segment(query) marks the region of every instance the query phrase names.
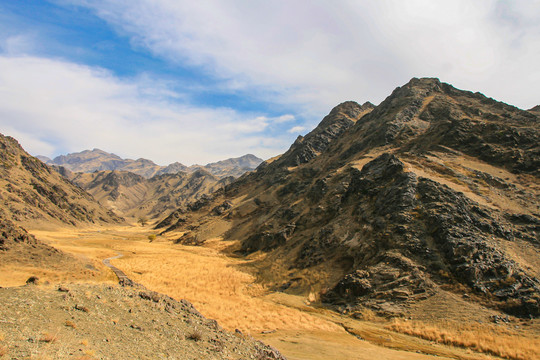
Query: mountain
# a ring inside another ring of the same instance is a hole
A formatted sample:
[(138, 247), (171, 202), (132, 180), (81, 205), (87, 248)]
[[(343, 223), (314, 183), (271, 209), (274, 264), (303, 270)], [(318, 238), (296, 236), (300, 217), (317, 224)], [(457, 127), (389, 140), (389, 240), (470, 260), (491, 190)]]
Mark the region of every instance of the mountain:
[(178, 242), (201, 245), (209, 237), (221, 236), (232, 241), (229, 251), (242, 255), (259, 254), (253, 257), (262, 278), (271, 289), (300, 294), (317, 293), (328, 306), (355, 313), (366, 306), (383, 315), (393, 315), (431, 312), (435, 303), (442, 301), (450, 308), (469, 309), (473, 303), (522, 317), (540, 317), (540, 215), (538, 208), (540, 197), (540, 115), (493, 100), (481, 94), (457, 89), (436, 79), (414, 79), (397, 89), (378, 106), (348, 102), (336, 106), (311, 133), (299, 138), (286, 153), (259, 166), (256, 171), (244, 176), (196, 206), (174, 212), (157, 226), (183, 232)]
[[(201, 168), (218, 177), (238, 177), (242, 175), (247, 172), (251, 171), (258, 167), (263, 161), (263, 160), (251, 154), (249, 154), (236, 158), (231, 158), (213, 163), (210, 163), (204, 166), (201, 166)], [(196, 169), (199, 165), (194, 165), (189, 168), (192, 169)]]
[(99, 149), (94, 149), (70, 154), (57, 156), (52, 160), (45, 163), (52, 165), (61, 166), (73, 172), (85, 172), (87, 173), (96, 171), (119, 170), (129, 171), (148, 178), (154, 175), (161, 167), (149, 160), (140, 158), (136, 160), (128, 159), (123, 159), (116, 155)]
[(38, 240), (21, 226), (34, 228), (40, 225), (62, 224), (75, 225), (106, 223), (110, 224), (123, 222), (123, 219), (98, 204), (91, 196), (40, 161), (26, 153), (15, 139), (0, 134), (0, 200), (2, 204), (0, 208), (0, 262), (4, 271), (12, 271), (17, 274), (23, 269), (43, 269), (80, 274), (90, 274), (93, 268), (89, 262), (69, 255)]
[(73, 153), (56, 157), (52, 160), (43, 156), (38, 156), (41, 160), (50, 165), (63, 167), (70, 171), (75, 172), (91, 173), (97, 171), (128, 171), (146, 178), (150, 178), (157, 175), (170, 174), (174, 174), (180, 171), (187, 172), (192, 172), (203, 169), (218, 177), (225, 177), (232, 176), (237, 177), (248, 171), (254, 170), (263, 160), (256, 157), (250, 154), (237, 158), (232, 158), (203, 166), (199, 165), (194, 165), (189, 167), (177, 162), (164, 166), (160, 166), (149, 160), (141, 158), (136, 160), (127, 159), (123, 159), (116, 155), (97, 149), (87, 150), (77, 153)]
[(178, 162), (176, 162), (168, 165), (164, 167), (157, 171), (155, 175), (174, 174), (178, 173), (179, 172), (188, 172), (190, 168)]
[(181, 172), (170, 174), (156, 175), (149, 179), (128, 171), (103, 171), (91, 173), (64, 173), (70, 180), (88, 192), (103, 205), (124, 216), (139, 217), (154, 217), (161, 216), (165, 213), (169, 213), (178, 207), (183, 206), (217, 190), (232, 182), (233, 178), (227, 177), (220, 179), (202, 169), (189, 173)]
[(88, 223), (117, 223), (123, 220), (110, 211), (103, 208), (88, 194), (39, 160), (26, 153), (15, 139), (0, 134), (0, 200), (4, 204), (0, 210), (4, 217), (24, 226), (25, 224), (33, 225), (37, 222), (44, 222), (61, 223), (73, 225)]

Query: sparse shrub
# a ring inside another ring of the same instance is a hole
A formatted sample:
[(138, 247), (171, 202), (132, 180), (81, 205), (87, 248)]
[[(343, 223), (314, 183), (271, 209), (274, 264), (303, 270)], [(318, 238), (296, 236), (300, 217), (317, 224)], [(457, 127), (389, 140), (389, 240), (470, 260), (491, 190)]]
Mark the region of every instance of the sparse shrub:
[(49, 343), (55, 343), (58, 339), (57, 335), (55, 334), (48, 333), (44, 333), (42, 337), (41, 337), (39, 341)]
[(201, 341), (203, 337), (202, 331), (198, 330), (200, 329), (195, 329), (192, 333), (187, 336), (187, 339), (195, 341)]
[(30, 284), (37, 285), (39, 284), (39, 278), (35, 276), (33, 276), (29, 277), (26, 281), (26, 284)]
[(68, 319), (65, 323), (65, 326), (70, 327), (74, 329), (76, 329), (76, 327), (77, 327), (75, 323), (69, 320)]
[(156, 238), (156, 235), (154, 234), (150, 234), (152, 235), (148, 235), (149, 242), (153, 242)]
[(95, 355), (95, 351), (93, 350), (84, 350), (83, 354), (87, 356), (91, 359), (93, 358), (91, 357)]
[(142, 226), (146, 226), (148, 222), (148, 219), (146, 217), (142, 216), (143, 217), (139, 217), (138, 221), (137, 219), (137, 223), (138, 223)]

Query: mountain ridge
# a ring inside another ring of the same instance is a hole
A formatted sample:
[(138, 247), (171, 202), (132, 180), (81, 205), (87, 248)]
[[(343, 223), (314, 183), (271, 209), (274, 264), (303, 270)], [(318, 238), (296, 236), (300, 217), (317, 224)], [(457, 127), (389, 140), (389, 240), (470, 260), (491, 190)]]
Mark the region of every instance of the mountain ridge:
[[(469, 300), (522, 317), (540, 316), (540, 284), (539, 278), (540, 218), (537, 206), (539, 200), (540, 118), (534, 114), (469, 91), (460, 90), (432, 78), (415, 79), (396, 89), (380, 104), (355, 118), (354, 125), (345, 121), (332, 110), (316, 129), (299, 140), (284, 154), (231, 184), (223, 191), (191, 211), (171, 215), (164, 221), (171, 230), (184, 232), (179, 242), (202, 244), (207, 237), (201, 232), (212, 222), (228, 224), (225, 239), (238, 241), (234, 251), (242, 255), (259, 254), (259, 265), (266, 270), (265, 280), (271, 288), (296, 293), (319, 291), (323, 300), (338, 308), (357, 309), (367, 306), (382, 314), (401, 314), (437, 294), (464, 292)], [(319, 151), (308, 145), (305, 158), (297, 155), (304, 138), (325, 139), (325, 128), (348, 123), (333, 137), (327, 137)], [(355, 110), (360, 105), (348, 104)], [(221, 234), (209, 232), (212, 237)]]
[(44, 156), (36, 156), (48, 165), (61, 166), (73, 172), (80, 172), (89, 173), (97, 171), (111, 171), (115, 170), (124, 171), (128, 171), (147, 178), (152, 178), (153, 176), (171, 173), (176, 173), (180, 171), (187, 172), (193, 172), (199, 169), (204, 169), (216, 176), (221, 177), (233, 176), (237, 177), (248, 171), (254, 170), (263, 160), (251, 154), (247, 154), (240, 157), (223, 160), (205, 165), (195, 165), (187, 166), (181, 163), (177, 162), (164, 166), (157, 165), (151, 160), (140, 158), (136, 160), (128, 159), (123, 159), (115, 154), (95, 148), (92, 150), (85, 150), (80, 152), (57, 156), (52, 160)]

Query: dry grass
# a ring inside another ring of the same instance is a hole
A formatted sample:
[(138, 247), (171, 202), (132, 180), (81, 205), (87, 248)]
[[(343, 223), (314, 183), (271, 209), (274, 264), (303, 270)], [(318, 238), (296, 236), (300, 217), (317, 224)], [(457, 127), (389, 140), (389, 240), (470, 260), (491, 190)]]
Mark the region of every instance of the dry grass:
[(57, 334), (54, 334), (46, 332), (47, 333), (43, 333), (42, 337), (38, 340), (41, 342), (50, 343), (55, 343), (58, 339), (58, 338)]
[[(191, 247), (171, 244), (166, 236), (160, 237), (160, 241), (148, 242), (148, 229), (138, 227), (132, 228), (116, 227), (112, 229), (85, 229), (76, 231), (40, 232), (38, 238), (45, 238), (56, 247), (91, 261), (99, 268), (102, 281), (113, 283), (117, 282), (111, 271), (100, 267), (101, 260), (122, 253), (125, 257), (111, 261), (131, 278), (151, 289), (178, 299), (188, 299), (205, 317), (217, 319), (219, 324), (229, 330), (240, 329), (246, 335), (252, 335), (282, 350), (292, 358), (307, 358), (318, 360), (330, 358), (341, 359), (419, 359), (417, 351), (427, 354), (432, 353), (451, 358), (478, 359), (488, 356), (473, 352), (477, 345), (456, 341), (448, 343), (459, 347), (444, 346), (444, 341), (431, 338), (432, 344), (420, 338), (420, 326), (409, 329), (396, 323), (389, 326), (392, 330), (384, 328), (384, 324), (374, 320), (376, 316), (368, 310), (360, 311), (356, 317), (361, 320), (347, 319), (326, 310), (305, 306), (317, 298), (306, 298), (280, 293), (268, 293), (265, 288), (255, 282), (255, 278), (240, 269), (252, 266), (247, 260), (227, 257), (221, 252), (229, 243), (208, 240), (204, 247)], [(534, 352), (539, 349), (526, 342), (516, 334), (516, 346), (509, 347), (508, 354), (512, 348), (517, 355), (508, 359), (534, 359)], [(346, 332), (341, 324), (345, 323), (358, 330), (358, 334), (368, 341), (360, 341)], [(435, 332), (453, 334), (458, 331), (439, 326)], [(513, 334), (502, 334), (508, 337), (507, 344), (511, 343)], [(485, 351), (489, 354), (496, 354), (493, 347)], [(80, 344), (88, 348), (88, 340), (84, 339)], [(33, 273), (41, 278), (47, 278), (34, 271)], [(405, 334), (397, 334), (393, 331), (399, 331)], [(390, 343), (385, 339), (394, 338)], [(461, 347), (471, 347), (470, 351)], [(464, 333), (463, 340), (468, 337)]]
[(194, 329), (194, 331), (187, 336), (187, 339), (195, 341), (201, 341), (203, 337), (203, 333), (198, 329)]
[[(115, 265), (123, 269), (130, 278), (156, 291), (167, 294), (175, 299), (186, 299), (193, 303), (196, 308), (208, 317), (215, 319), (225, 328), (229, 330), (239, 329), (248, 333), (272, 329), (327, 330), (333, 331), (339, 329), (337, 325), (312, 316), (301, 311), (267, 301), (261, 297), (265, 294), (265, 289), (254, 282), (254, 277), (237, 269), (235, 265), (239, 265), (245, 261), (227, 258), (214, 249), (185, 247), (179, 246), (172, 248), (167, 244), (146, 243), (144, 249), (138, 247), (136, 256), (127, 256), (113, 261)], [(156, 258), (161, 259), (157, 263)]]
[(531, 335), (527, 336), (521, 335), (514, 331), (504, 328), (490, 325), (460, 324), (449, 322), (438, 324), (428, 324), (417, 321), (408, 321), (395, 319), (387, 328), (397, 332), (415, 336), (442, 344), (467, 348), (479, 352), (514, 360), (525, 360), (540, 359), (540, 337)]
[(0, 346), (0, 357), (1, 357), (7, 354), (8, 350), (7, 351), (7, 347), (3, 346)]

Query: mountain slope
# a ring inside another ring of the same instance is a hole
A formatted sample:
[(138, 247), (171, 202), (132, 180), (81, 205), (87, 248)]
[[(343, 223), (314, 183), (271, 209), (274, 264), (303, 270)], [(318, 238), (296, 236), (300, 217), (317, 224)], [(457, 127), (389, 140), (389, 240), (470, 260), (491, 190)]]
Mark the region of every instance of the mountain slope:
[(69, 277), (73, 274), (95, 276), (94, 268), (88, 260), (73, 257), (42, 242), (26, 231), (22, 226), (34, 228), (44, 225), (79, 225), (93, 223), (118, 223), (124, 220), (100, 206), (90, 195), (75, 186), (49, 167), (26, 153), (15, 139), (0, 134), (0, 200), (2, 204), (0, 208), (0, 266), (3, 274), (8, 275), (2, 279), (9, 282), (28, 273), (35, 274), (52, 271)]
[(58, 173), (37, 159), (25, 152), (15, 139), (0, 134), (0, 199), (3, 204), (2, 211), (5, 217), (21, 224), (35, 225), (36, 221), (42, 221), (75, 225), (85, 223), (117, 223), (124, 220), (102, 207), (87, 193), (67, 180)]
[[(540, 215), (538, 209), (540, 191), (540, 145), (539, 116), (496, 101), (479, 94), (456, 89), (435, 79), (413, 79), (395, 91), (375, 109), (348, 102), (336, 107), (313, 132), (300, 139), (281, 157), (259, 167), (257, 171), (236, 181), (197, 210), (177, 217), (182, 221), (169, 227), (187, 231), (184, 237), (198, 237), (197, 243), (204, 242), (203, 229), (212, 227), (211, 223), (226, 223), (229, 230), (224, 235), (226, 239), (239, 240), (237, 252), (248, 255), (257, 251), (261, 278), (271, 286), (294, 293), (320, 292), (323, 300), (330, 304), (353, 309), (368, 306), (383, 314), (399, 314), (426, 303), (435, 295), (451, 299), (457, 294), (477, 303), (523, 317), (540, 315)], [(215, 211), (220, 205), (228, 203), (224, 211)]]
[(70, 180), (87, 191), (103, 205), (124, 216), (141, 217), (154, 217), (169, 213), (173, 210), (190, 202), (195, 201), (201, 197), (222, 188), (231, 182), (232, 178), (219, 179), (204, 170), (198, 170), (191, 173), (179, 172), (180, 173), (158, 175), (148, 179), (127, 171), (106, 171), (90, 173), (71, 174)]
[(55, 166), (63, 167), (73, 172), (91, 173), (97, 171), (128, 171), (146, 178), (150, 178), (157, 175), (172, 174), (180, 172), (192, 172), (202, 169), (209, 172), (215, 176), (222, 177), (232, 176), (237, 177), (248, 171), (254, 170), (263, 160), (256, 157), (250, 154), (237, 158), (232, 158), (203, 166), (201, 165), (193, 165), (188, 167), (178, 162), (173, 163), (166, 166), (160, 166), (149, 160), (141, 158), (136, 160), (128, 159), (123, 159), (116, 155), (97, 149), (93, 149), (59, 156), (51, 160), (47, 157), (39, 156), (45, 163)]
[[(2, 346), (3, 353), (12, 358), (64, 359), (68, 358), (89, 359), (154, 359), (158, 358), (181, 359), (256, 359), (266, 360), (275, 359), (286, 360), (277, 350), (250, 337), (245, 337), (223, 330), (215, 320), (205, 318), (186, 300), (178, 300), (144, 289), (106, 285), (70, 284), (55, 287), (25, 286), (9, 288), (0, 288), (0, 316), (2, 320), (2, 341), (7, 347)], [(18, 322), (7, 320), (20, 318), (22, 312), (25, 316), (24, 327)]]

